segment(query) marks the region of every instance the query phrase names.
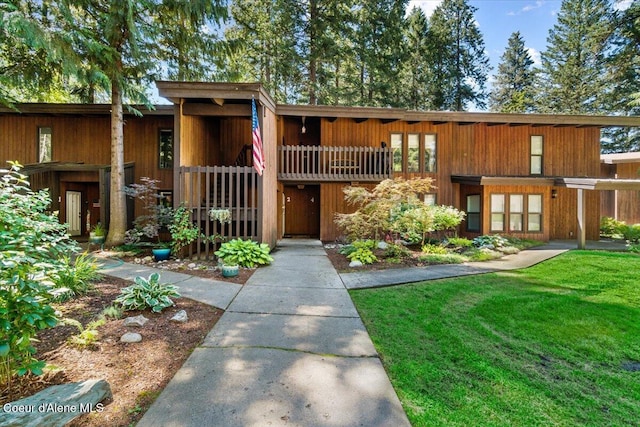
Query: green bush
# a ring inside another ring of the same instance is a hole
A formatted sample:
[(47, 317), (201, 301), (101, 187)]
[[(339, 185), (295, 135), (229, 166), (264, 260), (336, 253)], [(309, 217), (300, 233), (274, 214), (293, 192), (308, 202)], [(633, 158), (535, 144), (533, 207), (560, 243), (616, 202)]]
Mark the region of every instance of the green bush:
[(640, 224), (635, 224), (633, 225), (625, 225), (620, 228), (620, 232), (622, 233), (624, 239), (630, 243), (634, 244), (636, 243), (640, 243)]
[(59, 301), (64, 300), (72, 297), (85, 294), (93, 288), (93, 282), (101, 277), (98, 271), (99, 267), (94, 258), (93, 258), (86, 252), (76, 257), (75, 261), (71, 261), (71, 258), (67, 256), (62, 257), (62, 265), (56, 276), (54, 293), (62, 296), (55, 299)]
[(175, 210), (172, 221), (168, 226), (168, 228), (171, 234), (172, 244), (171, 248), (174, 254), (178, 256), (183, 248), (186, 247), (196, 241), (199, 237), (204, 240), (207, 237), (201, 232), (199, 227), (192, 222), (191, 217), (191, 211), (181, 205), (179, 208)]
[(376, 247), (376, 242), (373, 240), (355, 240), (352, 244), (355, 250), (348, 255), (347, 254), (347, 258), (353, 261), (359, 261), (363, 264), (372, 264), (377, 261), (377, 257), (375, 255), (372, 250)]
[(616, 219), (609, 217), (601, 217), (600, 222), (600, 235), (603, 237), (613, 237), (622, 234), (623, 227), (626, 226), (625, 222), (616, 220)]
[(400, 259), (410, 256), (411, 251), (402, 245), (394, 244), (388, 244), (386, 250), (385, 248), (384, 254), (385, 258)]
[(160, 284), (160, 274), (154, 273), (147, 279), (139, 276), (135, 278), (135, 284), (128, 287), (123, 288), (120, 295), (114, 301), (121, 305), (125, 311), (138, 310), (143, 310), (149, 307), (154, 312), (161, 312), (163, 309), (174, 305), (172, 298), (180, 297), (176, 285)]
[(215, 252), (215, 255), (224, 260), (232, 259), (239, 265), (243, 267), (253, 268), (259, 265), (269, 265), (274, 259), (269, 255), (270, 251), (269, 245), (264, 243), (260, 244), (251, 240), (234, 239), (230, 241), (223, 243), (218, 251)]
[(427, 253), (429, 254), (420, 255), (418, 259), (421, 262), (428, 264), (458, 264), (466, 262), (468, 259), (464, 256), (459, 254), (451, 253), (438, 254), (436, 253)]
[(422, 252), (428, 254), (438, 254), (442, 255), (450, 253), (449, 252), (446, 247), (443, 246), (438, 244), (439, 245), (430, 244), (426, 244), (422, 246)]
[(477, 237), (473, 239), (473, 245), (479, 248), (488, 246), (492, 246), (497, 248), (509, 245), (508, 239), (497, 234), (493, 235), (485, 235)]
[(39, 330), (55, 326), (57, 321), (53, 308), (49, 304), (51, 297), (49, 292), (59, 271), (64, 268), (63, 257), (68, 254), (78, 252), (78, 244), (67, 234), (66, 226), (59, 223), (57, 216), (50, 212), (51, 200), (48, 191), (32, 191), (25, 176), (19, 173), (21, 166), (16, 162), (10, 163), (10, 168), (0, 170), (0, 383), (8, 383), (13, 374), (22, 375), (27, 373), (40, 374), (45, 363), (34, 358), (35, 350), (31, 342)]
[(456, 248), (468, 248), (472, 246), (473, 246), (473, 241), (466, 238), (458, 237), (450, 237), (446, 239), (446, 241), (447, 246), (450, 246)]

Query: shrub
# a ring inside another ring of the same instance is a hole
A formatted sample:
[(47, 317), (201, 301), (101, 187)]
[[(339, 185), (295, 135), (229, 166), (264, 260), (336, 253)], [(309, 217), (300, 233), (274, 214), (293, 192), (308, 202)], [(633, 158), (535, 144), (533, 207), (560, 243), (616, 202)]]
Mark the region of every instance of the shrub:
[(114, 301), (120, 304), (125, 311), (138, 310), (143, 310), (149, 307), (154, 312), (161, 312), (164, 308), (175, 305), (171, 298), (181, 297), (175, 285), (160, 284), (160, 275), (157, 273), (152, 273), (147, 280), (139, 276), (135, 278), (135, 284), (122, 289), (120, 294)]
[(447, 254), (450, 252), (444, 246), (440, 245), (428, 244), (426, 244), (422, 246), (422, 251), (423, 253), (432, 254), (440, 254), (442, 255)]
[(59, 301), (68, 299), (77, 295), (83, 295), (93, 288), (92, 282), (100, 278), (98, 271), (99, 267), (95, 260), (85, 252), (79, 256), (72, 262), (69, 256), (62, 257), (62, 266), (58, 272), (55, 281), (56, 293), (65, 296), (56, 298)]
[(355, 250), (348, 255), (347, 254), (347, 258), (353, 261), (359, 261), (363, 264), (372, 264), (377, 261), (377, 258), (373, 252), (373, 250), (376, 246), (376, 242), (373, 240), (356, 240), (352, 244)]
[(473, 246), (473, 241), (466, 238), (458, 237), (448, 237), (445, 242), (446, 246), (452, 247), (456, 249), (461, 249), (468, 248), (472, 246)]
[(424, 255), (420, 255), (418, 259), (421, 262), (428, 264), (458, 264), (466, 262), (468, 259), (464, 256), (459, 254), (451, 253), (438, 254), (436, 253), (429, 253)]
[(613, 237), (622, 234), (623, 227), (627, 225), (623, 222), (610, 217), (602, 217), (600, 220), (600, 235), (603, 237)]
[(24, 175), (19, 173), (21, 166), (16, 162), (11, 163), (9, 170), (0, 170), (0, 383), (8, 383), (14, 374), (21, 375), (30, 372), (37, 375), (41, 373), (45, 363), (34, 358), (35, 350), (31, 342), (39, 330), (54, 326), (58, 323), (53, 309), (49, 304), (51, 296), (48, 291), (53, 287), (55, 277), (63, 266), (62, 257), (68, 254), (78, 252), (78, 245), (67, 234), (65, 225), (59, 223), (57, 216), (49, 211), (51, 200), (48, 191), (33, 191)]
[(199, 227), (192, 222), (191, 218), (191, 214), (189, 210), (183, 206), (180, 206), (174, 213), (172, 221), (168, 226), (168, 228), (171, 234), (172, 244), (172, 251), (177, 255), (185, 247), (196, 241), (200, 237), (205, 240), (207, 238), (201, 232)]
[(485, 235), (477, 237), (473, 239), (473, 245), (478, 248), (485, 247), (492, 247), (496, 248), (506, 246), (509, 244), (509, 241), (505, 238), (497, 234), (495, 235)]
[(636, 224), (632, 225), (624, 225), (619, 229), (622, 234), (624, 239), (630, 243), (634, 244), (636, 243), (640, 243), (640, 224)]
[(234, 259), (240, 266), (244, 267), (253, 268), (257, 265), (269, 265), (274, 259), (269, 255), (270, 251), (269, 245), (264, 243), (260, 244), (251, 240), (234, 239), (230, 241), (223, 243), (218, 251), (214, 254), (223, 260), (228, 259)]
[(394, 244), (388, 244), (384, 252), (384, 256), (387, 258), (400, 259), (405, 258), (411, 255), (411, 251), (402, 245)]

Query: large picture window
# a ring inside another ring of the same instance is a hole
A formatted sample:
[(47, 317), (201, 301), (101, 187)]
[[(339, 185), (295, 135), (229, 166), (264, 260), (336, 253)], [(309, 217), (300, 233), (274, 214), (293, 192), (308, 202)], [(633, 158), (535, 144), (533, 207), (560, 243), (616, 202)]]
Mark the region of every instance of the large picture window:
[[(526, 195), (522, 194), (491, 194), (491, 231), (495, 232), (504, 231), (505, 222), (508, 223), (508, 231), (513, 232), (526, 232), (537, 233), (542, 231), (543, 199), (542, 194), (530, 194)], [(467, 221), (469, 221), (470, 215), (468, 211), (467, 216)], [(508, 204), (505, 205), (506, 197), (508, 197)], [(469, 210), (469, 197), (467, 200)]]
[(173, 129), (159, 129), (159, 168), (164, 169), (168, 169), (173, 168)]
[(543, 172), (543, 137), (540, 135), (532, 135), (530, 142), (530, 171), (531, 175), (541, 175)]
[(38, 163), (48, 162), (52, 161), (52, 127), (38, 127)]

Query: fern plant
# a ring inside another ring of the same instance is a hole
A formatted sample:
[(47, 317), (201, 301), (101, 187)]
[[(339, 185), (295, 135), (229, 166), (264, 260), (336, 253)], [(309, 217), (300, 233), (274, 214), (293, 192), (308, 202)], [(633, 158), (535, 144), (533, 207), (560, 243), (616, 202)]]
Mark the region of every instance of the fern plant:
[(160, 284), (160, 274), (154, 273), (147, 279), (139, 276), (135, 278), (135, 284), (131, 286), (123, 288), (120, 295), (114, 301), (120, 304), (125, 311), (138, 310), (143, 310), (149, 307), (154, 312), (161, 312), (164, 308), (175, 305), (171, 298), (181, 297), (176, 286), (167, 284)]

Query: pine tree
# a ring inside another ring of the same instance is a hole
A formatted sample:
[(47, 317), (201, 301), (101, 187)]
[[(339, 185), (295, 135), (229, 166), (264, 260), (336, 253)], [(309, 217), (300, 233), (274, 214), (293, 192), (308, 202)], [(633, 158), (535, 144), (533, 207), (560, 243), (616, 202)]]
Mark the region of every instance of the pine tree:
[(474, 19), (474, 13), (477, 9), (469, 5), (466, 0), (444, 0), (436, 9), (429, 22), (429, 46), (430, 50), (429, 61), (431, 67), (432, 83), (429, 90), (431, 101), (435, 109), (463, 111), (471, 104), (481, 109), (486, 106), (485, 101), (487, 96), (485, 88), (488, 73), (490, 69), (488, 58), (484, 51), (485, 47), (482, 35)]
[(407, 18), (406, 27), (404, 34), (404, 41), (406, 54), (404, 58), (401, 78), (403, 90), (403, 106), (415, 110), (424, 110), (429, 108), (428, 91), (428, 83), (430, 79), (429, 68), (427, 61), (428, 53), (428, 21), (422, 9), (414, 7)]
[(546, 112), (576, 114), (601, 112), (606, 94), (611, 90), (611, 85), (607, 78), (606, 61), (612, 27), (610, 22), (612, 10), (609, 0), (563, 0), (556, 25), (549, 31), (547, 50), (542, 53), (542, 64), (540, 75), (538, 110)]
[[(613, 53), (610, 58), (608, 79), (615, 83), (609, 97), (606, 98), (606, 112), (625, 115), (640, 115), (640, 2), (635, 1), (631, 4), (629, 8), (622, 12), (618, 11), (615, 16), (614, 23), (616, 29), (613, 39)], [(602, 151), (607, 153), (616, 152), (640, 151), (640, 128), (614, 128), (612, 129), (603, 129)]]
[(495, 77), (495, 81), (490, 98), (490, 107), (492, 111), (508, 113), (523, 113), (532, 111), (533, 106), (534, 86), (534, 73), (532, 67), (533, 61), (525, 47), (525, 44), (520, 32), (514, 32), (510, 37), (508, 41), (508, 46), (501, 58), (501, 62), (498, 66), (498, 72)]

